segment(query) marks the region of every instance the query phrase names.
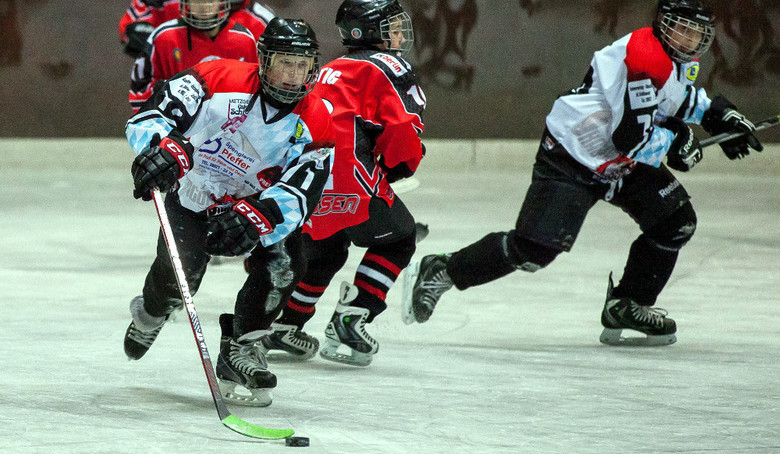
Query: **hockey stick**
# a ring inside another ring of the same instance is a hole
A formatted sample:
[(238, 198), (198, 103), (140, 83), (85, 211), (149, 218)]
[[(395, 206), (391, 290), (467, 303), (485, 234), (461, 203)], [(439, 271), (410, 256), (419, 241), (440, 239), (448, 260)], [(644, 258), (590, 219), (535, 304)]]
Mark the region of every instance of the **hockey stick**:
[(259, 427), (242, 420), (229, 412), (221, 396), (217, 380), (201, 327), (178, 252), (169, 220), (159, 190), (155, 189), (151, 192), (169, 254), (176, 276), (182, 298), (184, 302), (192, 329), (197, 345), (215, 406), (222, 423), (228, 428), (245, 436), (262, 439), (282, 439), (290, 437), (295, 433), (293, 429), (276, 429)]
[[(741, 136), (745, 134), (744, 132), (734, 132), (730, 133), (726, 132), (700, 141), (700, 146), (703, 148), (712, 145), (721, 143)], [(780, 115), (763, 120), (755, 124), (756, 128), (754, 132), (769, 128), (780, 123)]]

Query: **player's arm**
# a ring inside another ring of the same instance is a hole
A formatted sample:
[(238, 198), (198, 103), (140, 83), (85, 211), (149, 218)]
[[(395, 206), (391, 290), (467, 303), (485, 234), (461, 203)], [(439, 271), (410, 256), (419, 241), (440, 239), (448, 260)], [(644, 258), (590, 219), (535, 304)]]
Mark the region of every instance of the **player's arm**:
[(276, 243), (304, 224), (315, 210), (330, 175), (332, 163), (333, 141), (317, 141), (307, 145), (302, 155), (289, 163), (279, 181), (264, 191), (260, 196), (260, 202), (272, 203), (279, 208), (283, 215), (283, 221), (276, 226), (273, 233), (264, 237), (260, 241), (265, 246)]
[(185, 137), (196, 117), (207, 91), (195, 69), (188, 69), (165, 82), (131, 119), (126, 123), (126, 134), (129, 144), (137, 155), (131, 169), (134, 182), (134, 197), (150, 200), (150, 191), (155, 187), (164, 192), (172, 187), (192, 168), (193, 147)]
[(391, 182), (412, 176), (424, 155), (424, 149), (420, 137), (424, 127), (422, 120), (422, 114), (426, 104), (425, 97), (414, 76), (411, 72), (398, 77), (390, 79), (383, 77), (379, 77), (374, 80), (371, 93), (379, 96), (380, 100), (373, 123), (382, 125), (382, 131), (376, 139), (376, 146), (375, 151), (379, 164), (386, 173), (387, 180)]

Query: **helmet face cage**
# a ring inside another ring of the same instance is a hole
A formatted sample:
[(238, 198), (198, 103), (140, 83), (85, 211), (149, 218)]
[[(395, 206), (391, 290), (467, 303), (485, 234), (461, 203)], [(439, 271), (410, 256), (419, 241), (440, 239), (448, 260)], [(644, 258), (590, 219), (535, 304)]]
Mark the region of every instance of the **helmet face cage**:
[(380, 32), (382, 40), (385, 42), (388, 51), (403, 57), (411, 51), (414, 40), (413, 28), (410, 16), (405, 11), (386, 18), (380, 22)]
[(260, 53), (261, 67), (261, 84), (265, 93), (283, 104), (291, 104), (300, 100), (313, 90), (320, 69), (318, 52), (309, 50), (305, 52), (289, 52), (261, 49)]
[(714, 28), (714, 18), (710, 11), (706, 8), (700, 0), (660, 0), (656, 19), (654, 26), (657, 35), (670, 58), (679, 63), (686, 63), (697, 59), (707, 51), (713, 42), (715, 33)]
[[(226, 20), (230, 13), (230, 0), (180, 0), (179, 5), (179, 9), (180, 15), (184, 21), (186, 23), (194, 28), (201, 30), (210, 30), (218, 26)], [(204, 18), (199, 12), (201, 8), (205, 9), (210, 8), (214, 9), (215, 13)]]

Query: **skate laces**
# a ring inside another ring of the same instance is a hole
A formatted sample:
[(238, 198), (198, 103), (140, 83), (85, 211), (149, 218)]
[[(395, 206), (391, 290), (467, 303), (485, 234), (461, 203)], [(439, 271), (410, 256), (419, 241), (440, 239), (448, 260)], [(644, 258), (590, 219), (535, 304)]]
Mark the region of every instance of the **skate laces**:
[(446, 269), (442, 269), (429, 278), (421, 281), (418, 288), (422, 291), (422, 302), (432, 308), (446, 291), (452, 288), (454, 284), (447, 273)]
[(229, 357), (230, 363), (241, 372), (248, 375), (252, 375), (257, 372), (263, 372), (267, 371), (267, 362), (258, 341), (245, 345), (231, 340), (231, 345)]
[(641, 322), (653, 324), (655, 326), (662, 327), (664, 320), (669, 313), (665, 309), (648, 306), (639, 305), (632, 301), (630, 309), (633, 317), (637, 320)]
[(147, 348), (150, 348), (160, 331), (161, 331), (162, 325), (155, 329), (151, 331), (143, 331), (136, 326), (135, 322), (132, 322), (130, 326), (129, 331), (127, 337), (137, 343)]

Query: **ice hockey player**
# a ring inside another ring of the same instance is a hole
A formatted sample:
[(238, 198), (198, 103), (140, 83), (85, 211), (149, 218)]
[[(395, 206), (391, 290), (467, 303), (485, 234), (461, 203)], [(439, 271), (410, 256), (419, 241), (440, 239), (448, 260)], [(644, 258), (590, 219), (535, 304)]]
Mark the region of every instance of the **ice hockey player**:
[[(138, 58), (144, 55), (149, 55), (148, 39), (154, 29), (163, 23), (180, 17), (180, 5), (178, 0), (132, 0), (131, 4), (119, 22), (119, 37), (125, 53), (134, 58)], [(232, 18), (237, 22), (245, 26), (257, 40), (261, 35), (267, 24), (275, 15), (271, 9), (255, 0), (229, 0)]]
[(157, 82), (165, 80), (197, 63), (222, 58), (234, 59), (253, 63), (257, 63), (256, 42), (249, 31), (229, 17), (229, 0), (180, 0), (180, 19), (166, 22), (154, 30), (149, 39), (150, 47), (149, 54), (136, 59), (131, 75), (131, 87), (129, 93), (129, 100), (134, 114), (151, 95)]
[[(225, 59), (201, 63), (167, 80), (127, 124), (125, 135), (137, 155), (132, 165), (134, 196), (148, 201), (153, 187), (166, 194), (165, 203), (191, 293), (197, 293), (211, 255), (236, 256), (249, 252), (249, 274), (236, 299), (235, 316), (225, 314), (220, 318), (223, 334), (216, 370), (225, 399), (249, 405), (269, 405), (276, 377), (268, 371), (259, 339), (267, 332), (298, 280), (291, 266), (303, 260), (291, 258), (301, 253), (297, 232), (315, 208), (329, 176), (334, 139), (329, 112), (320, 97), (309, 93), (314, 87), (319, 67), (318, 41), (308, 23), (300, 20), (273, 18), (258, 43), (259, 64)], [(129, 304), (132, 320), (126, 332), (123, 349), (130, 359), (139, 359), (148, 351), (172, 311), (183, 304), (163, 237), (158, 237), (157, 256), (147, 276), (142, 293)], [(234, 390), (237, 384), (251, 391), (251, 396)]]
[(415, 251), (416, 221), (388, 183), (413, 175), (423, 155), (423, 149), (419, 134), (424, 130), (421, 117), (426, 101), (410, 64), (402, 58), (413, 46), (412, 22), (397, 0), (344, 0), (337, 11), (336, 22), (348, 54), (323, 66), (315, 92), (331, 107), (336, 139), (332, 186), (327, 186), (319, 205), (303, 231), (312, 241), (306, 243), (308, 256), (307, 271), (278, 320), (272, 327), (275, 332), (263, 340), (265, 348), (284, 350), (304, 359), (313, 356), (319, 347), (317, 339), (302, 331), (303, 325), (313, 316), (316, 302), (323, 294), (336, 273), (345, 265), (350, 244), (367, 249), (351, 283), (342, 282), (339, 301), (325, 332), (326, 339), (320, 352), (322, 358), (358, 366), (368, 366), (378, 349), (378, 343), (365, 329), (386, 307), (386, 295)]
[[(660, 0), (652, 27), (641, 28), (595, 53), (581, 86), (556, 99), (549, 115), (533, 169), (532, 180), (513, 231), (492, 233), (453, 254), (429, 255), (410, 266), (409, 285), (404, 300), (407, 323), (427, 321), (443, 293), (453, 286), (462, 290), (501, 278), (518, 269), (532, 273), (550, 264), (561, 251), (569, 252), (591, 207), (601, 198), (629, 214), (642, 232), (632, 244), (620, 284), (613, 287), (611, 274), (601, 320), (604, 328), (600, 341), (607, 344), (667, 345), (676, 342), (676, 324), (664, 311), (653, 306), (673, 271), (680, 250), (693, 236), (697, 221), (688, 193), (666, 166), (678, 171), (689, 171), (702, 157), (702, 150), (687, 123), (700, 124), (712, 135), (733, 130), (747, 134), (721, 145), (729, 159), (745, 157), (751, 148), (760, 151), (762, 146), (751, 133), (755, 126), (721, 95), (710, 99), (704, 89), (696, 89), (693, 85), (699, 73), (698, 57), (707, 51), (714, 38), (714, 18), (700, 0)], [(624, 328), (639, 332), (639, 337), (622, 337)]]

